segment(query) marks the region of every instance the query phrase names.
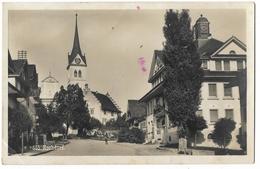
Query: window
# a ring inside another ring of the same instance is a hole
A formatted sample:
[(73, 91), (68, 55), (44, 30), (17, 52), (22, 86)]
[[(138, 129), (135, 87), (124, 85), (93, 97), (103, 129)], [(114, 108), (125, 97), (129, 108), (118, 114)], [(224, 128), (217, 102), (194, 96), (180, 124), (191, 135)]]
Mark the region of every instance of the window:
[(196, 116), (200, 116), (201, 118), (202, 114), (202, 110), (198, 110), (196, 113)]
[(106, 115), (106, 111), (104, 111), (105, 116)]
[(224, 62), (224, 71), (230, 71), (230, 61), (226, 60)]
[(216, 84), (211, 84), (207, 85), (209, 86), (209, 96), (217, 97), (217, 91)]
[(238, 61), (237, 62), (237, 70), (242, 70), (243, 68), (243, 62), (244, 61), (240, 60)]
[(211, 109), (210, 112), (210, 122), (213, 123), (217, 121), (218, 119), (218, 110), (216, 109)]
[(207, 60), (202, 60), (202, 68), (204, 69), (208, 69)]
[(224, 84), (224, 97), (232, 97), (232, 88), (227, 85), (229, 84)]
[(222, 69), (222, 64), (220, 60), (216, 60), (215, 63), (215, 67), (217, 71), (221, 71)]
[(233, 109), (226, 109), (225, 112), (225, 117), (228, 119), (232, 119), (233, 121), (234, 117)]
[(94, 108), (91, 108), (90, 111), (91, 114), (94, 114)]
[(171, 142), (172, 138), (171, 140), (171, 136), (169, 136), (169, 142)]
[(75, 69), (74, 73), (74, 77), (77, 77), (77, 71)]
[(232, 50), (228, 53), (231, 54), (235, 54), (237, 53), (233, 50)]
[(81, 70), (79, 70), (78, 75), (80, 78), (82, 75)]

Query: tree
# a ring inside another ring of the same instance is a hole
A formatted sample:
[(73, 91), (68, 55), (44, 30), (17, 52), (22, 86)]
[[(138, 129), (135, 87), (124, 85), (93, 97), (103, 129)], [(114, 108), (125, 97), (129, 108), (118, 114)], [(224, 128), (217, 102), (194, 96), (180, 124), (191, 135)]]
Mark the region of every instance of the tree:
[(100, 129), (102, 126), (101, 122), (97, 119), (93, 117), (91, 117), (89, 121), (87, 129), (89, 130), (96, 129)]
[(236, 123), (231, 119), (224, 118), (220, 118), (215, 124), (214, 129), (212, 135), (213, 142), (219, 145), (220, 147), (225, 149), (229, 144), (232, 138), (231, 132), (232, 134), (232, 132), (235, 128)]
[(116, 120), (112, 119), (111, 119), (106, 123), (106, 127), (114, 129), (118, 129), (126, 127), (128, 127), (128, 125), (126, 121), (124, 116), (121, 116), (119, 114)]
[(61, 120), (55, 111), (54, 103), (53, 102), (50, 104), (46, 106), (48, 107), (46, 107), (41, 103), (38, 104), (37, 109), (37, 113), (38, 117), (37, 122), (38, 126), (37, 127), (37, 132), (40, 133), (46, 133), (47, 135), (47, 139), (51, 139), (52, 137), (52, 133), (55, 132), (60, 132), (64, 133), (62, 124), (63, 124)]
[(19, 104), (17, 109), (12, 111), (9, 111), (8, 114), (8, 121), (9, 125), (8, 127), (9, 141), (8, 145), (11, 147), (8, 147), (14, 150), (14, 151), (19, 152), (21, 151), (21, 137), (23, 132), (28, 132), (31, 130), (33, 123), (32, 119), (28, 111), (24, 105), (20, 104)]
[(190, 24), (191, 20), (189, 16), (188, 10), (182, 10), (181, 14), (172, 10), (168, 10), (165, 15), (165, 25), (163, 28), (163, 30), (166, 41), (164, 45), (163, 53), (165, 66), (164, 79), (164, 96), (166, 100), (167, 104), (167, 110), (169, 117), (173, 124), (178, 127), (179, 133), (179, 137), (184, 137), (188, 136), (188, 128), (187, 124), (189, 120), (192, 121), (194, 120), (196, 112), (200, 103), (200, 92), (203, 74), (200, 57), (197, 51), (197, 47), (193, 41), (193, 36)]
[(206, 123), (206, 120), (201, 116), (196, 116), (196, 114), (194, 118), (190, 118), (187, 122), (188, 132), (189, 130), (189, 136), (193, 139), (192, 142), (194, 143), (194, 147), (196, 147), (196, 143), (197, 137), (199, 133), (199, 132), (208, 127)]
[(61, 86), (60, 91), (55, 94), (54, 102), (55, 100), (57, 114), (60, 118), (63, 123), (66, 124), (66, 129), (65, 134), (67, 137), (69, 127), (78, 128), (79, 134), (82, 134), (79, 132), (82, 132), (84, 127), (86, 127), (90, 117), (89, 113), (84, 97), (82, 89), (77, 84), (75, 85), (69, 85), (67, 86), (67, 90), (65, 90), (63, 86)]

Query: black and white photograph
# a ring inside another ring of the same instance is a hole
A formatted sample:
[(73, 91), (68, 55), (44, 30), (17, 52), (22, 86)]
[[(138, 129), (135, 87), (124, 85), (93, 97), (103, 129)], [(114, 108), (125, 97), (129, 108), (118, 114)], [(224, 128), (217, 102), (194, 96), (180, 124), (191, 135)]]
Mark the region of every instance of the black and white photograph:
[[(3, 148), (4, 164), (33, 164), (124, 163), (132, 164), (137, 163), (213, 163), (222, 164), (237, 161), (237, 163), (252, 163), (254, 158), (254, 25), (254, 3), (208, 3), (128, 3), (84, 4), (76, 3), (72, 5), (61, 3), (7, 3), (3, 4), (3, 24), (4, 36), (3, 53), (3, 127)], [(76, 156), (75, 161), (66, 159)], [(122, 159), (117, 162), (115, 158)]]

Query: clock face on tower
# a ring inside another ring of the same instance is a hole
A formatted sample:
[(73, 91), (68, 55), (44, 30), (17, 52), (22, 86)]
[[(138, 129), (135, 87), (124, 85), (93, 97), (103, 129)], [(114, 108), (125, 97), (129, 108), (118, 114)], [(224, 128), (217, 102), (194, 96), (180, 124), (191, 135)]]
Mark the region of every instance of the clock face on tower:
[(80, 64), (81, 60), (82, 59), (76, 58), (75, 61), (76, 64)]
[(208, 33), (208, 28), (207, 24), (201, 24), (200, 28), (202, 33)]

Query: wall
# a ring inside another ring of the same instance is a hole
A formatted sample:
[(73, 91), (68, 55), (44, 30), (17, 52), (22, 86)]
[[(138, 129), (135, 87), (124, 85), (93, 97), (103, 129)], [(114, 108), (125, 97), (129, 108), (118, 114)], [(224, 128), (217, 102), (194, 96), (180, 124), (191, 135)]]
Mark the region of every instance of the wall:
[(218, 118), (224, 118), (225, 116), (225, 109), (233, 109), (234, 115), (234, 120), (236, 123), (236, 128), (232, 133), (232, 140), (229, 146), (227, 147), (230, 148), (239, 149), (240, 147), (238, 143), (237, 142), (236, 135), (238, 135), (239, 129), (241, 125), (240, 103), (239, 95), (239, 91), (238, 87), (233, 87), (232, 90), (232, 95), (233, 97), (228, 99), (224, 97), (224, 83), (222, 82), (216, 82), (217, 86), (217, 97), (218, 98), (214, 99), (208, 97), (208, 82), (204, 82), (202, 85), (202, 99), (201, 103), (200, 108), (202, 111), (202, 115), (207, 122), (208, 126), (208, 129), (204, 129), (202, 133), (204, 134), (205, 142), (197, 145), (204, 146), (218, 146), (214, 144), (212, 140), (207, 138), (208, 134), (210, 134), (214, 129), (214, 123), (210, 123), (210, 109), (217, 109), (218, 111)]
[[(88, 105), (89, 112), (91, 117), (93, 117), (97, 119), (103, 124), (104, 124), (110, 120), (111, 119), (112, 119), (116, 120), (117, 118), (117, 114), (115, 113), (114, 112), (112, 117), (112, 113), (110, 111), (106, 111), (106, 115), (104, 112), (101, 108), (101, 104), (98, 99), (94, 96), (90, 90), (88, 90), (85, 94), (85, 98), (84, 98), (86, 101)], [(92, 115), (91, 113), (91, 109), (94, 109), (94, 113)]]

